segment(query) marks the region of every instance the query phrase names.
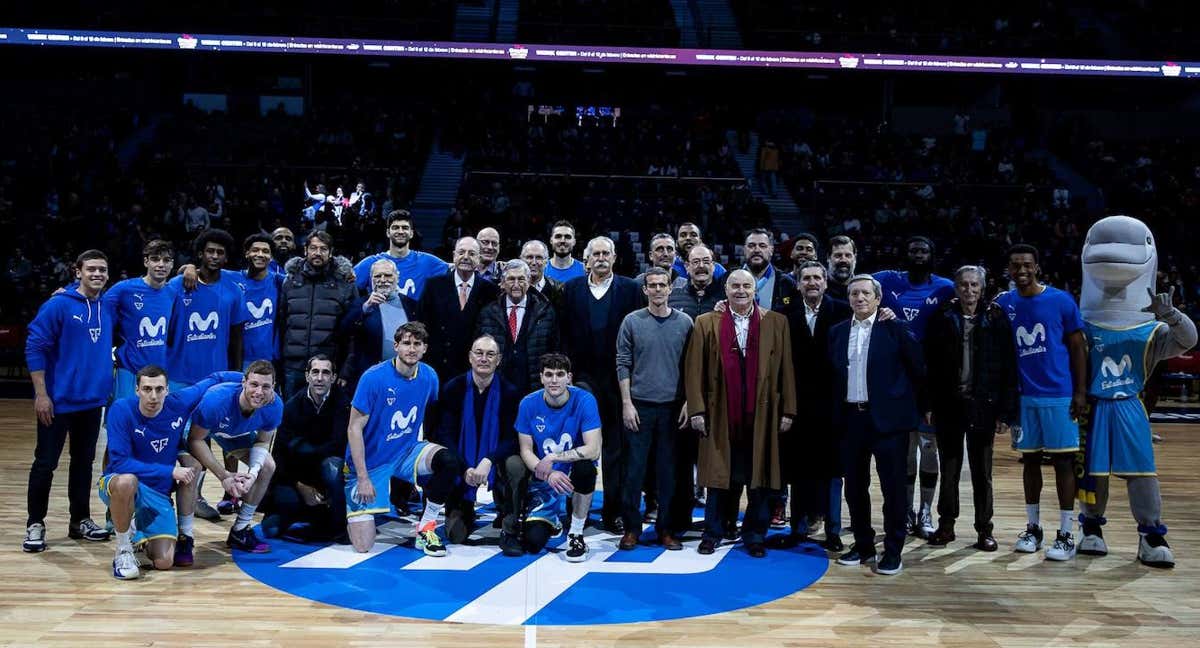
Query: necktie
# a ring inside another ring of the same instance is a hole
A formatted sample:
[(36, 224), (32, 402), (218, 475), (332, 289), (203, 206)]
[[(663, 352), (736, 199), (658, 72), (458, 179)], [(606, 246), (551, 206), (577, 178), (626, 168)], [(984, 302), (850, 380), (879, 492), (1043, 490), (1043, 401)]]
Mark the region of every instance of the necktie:
[(517, 316), (518, 305), (511, 305), (508, 317), (508, 323), (511, 339), (515, 342), (517, 338), (518, 331)]
[(467, 302), (468, 296), (468, 285), (465, 281), (459, 284), (459, 298), (460, 310), (464, 310)]

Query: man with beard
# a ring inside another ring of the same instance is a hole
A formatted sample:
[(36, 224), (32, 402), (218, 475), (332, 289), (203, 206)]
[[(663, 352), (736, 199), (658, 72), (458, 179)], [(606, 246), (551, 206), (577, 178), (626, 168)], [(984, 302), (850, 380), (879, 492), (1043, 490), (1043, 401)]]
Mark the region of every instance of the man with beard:
[(373, 263), (370, 267), (372, 290), (370, 294), (359, 299), (357, 303), (349, 309), (341, 324), (341, 329), (350, 335), (350, 351), (341, 375), (351, 394), (361, 374), (375, 364), (390, 359), (394, 354), (392, 339), (396, 329), (414, 319), (418, 306), (416, 301), (400, 293), (397, 284), (396, 266), (390, 260), (382, 259)]
[(727, 311), (699, 316), (686, 352), (685, 373), (687, 411), (692, 429), (700, 434), (699, 471), (700, 484), (715, 491), (709, 495), (705, 511), (705, 528), (698, 552), (712, 555), (725, 532), (725, 502), (744, 485), (750, 493), (743, 524), (743, 538), (750, 556), (760, 558), (766, 555), (764, 544), (768, 523), (768, 492), (781, 488), (779, 440), (790, 429), (796, 414), (795, 386), (790, 335), (786, 318), (755, 305), (756, 280), (748, 270), (739, 269), (730, 273), (725, 286), (729, 299)]
[[(873, 273), (883, 288), (883, 306), (892, 310), (905, 322), (919, 343), (923, 343), (926, 323), (942, 306), (954, 298), (954, 284), (950, 279), (933, 274), (934, 248), (932, 241), (922, 236), (914, 236), (908, 239), (906, 246), (906, 271), (887, 270)], [(933, 427), (926, 422), (910, 435), (908, 450), (908, 519), (910, 532), (922, 538), (928, 538), (934, 531), (931, 512), (938, 476), (938, 462), (937, 439)], [(920, 475), (920, 512), (913, 512), (912, 501), (918, 475), (918, 466)]]
[(856, 274), (856, 247), (854, 242), (849, 236), (838, 235), (831, 238), (829, 242), (827, 294), (836, 299), (846, 301), (848, 297), (848, 282)]
[(495, 283), (484, 281), (477, 271), (479, 265), (480, 245), (473, 237), (465, 237), (455, 242), (453, 254), (454, 271), (428, 280), (418, 302), (418, 320), (427, 323), (429, 339), (425, 362), (436, 371), (439, 378), (457, 376), (468, 369), (468, 351), (474, 336), (479, 315), (484, 306), (494, 301), (501, 290)]
[[(226, 383), (212, 387), (206, 392), (193, 414), (188, 440), (188, 450), (192, 458), (218, 478), (224, 490), (233, 497), (242, 499), (242, 504), (226, 542), (230, 548), (257, 553), (269, 552), (269, 546), (255, 535), (252, 525), (253, 517), (266, 492), (276, 466), (270, 454), (270, 448), (282, 419), (283, 403), (273, 394), (275, 373), (272, 363), (259, 360), (250, 364), (241, 383)], [(215, 457), (208, 443), (210, 439), (218, 444), (226, 454), (234, 455), (249, 467), (246, 473), (230, 473)], [(186, 514), (181, 506), (181, 515)]]
[(476, 335), (489, 335), (499, 347), (501, 358), (501, 372), (506, 380), (520, 390), (522, 396), (535, 390), (540, 383), (538, 359), (543, 355), (558, 351), (560, 332), (555, 310), (548, 300), (529, 287), (529, 269), (523, 260), (511, 260), (505, 266), (501, 286), (502, 292), (498, 300), (484, 306), (479, 315)]
[(113, 314), (116, 326), (114, 336), (119, 341), (115, 354), (117, 364), (114, 400), (133, 396), (135, 392), (135, 375), (143, 367), (150, 365), (166, 366), (168, 326), (175, 295), (166, 287), (173, 265), (174, 252), (170, 244), (162, 240), (152, 240), (143, 247), (143, 261), (147, 274), (119, 282), (104, 293), (101, 304)]
[[(671, 268), (674, 272), (677, 278), (673, 288), (683, 285), (677, 280), (689, 278), (690, 251), (694, 246), (703, 244), (699, 227), (692, 222), (685, 222), (678, 227), (676, 240), (678, 255)], [(728, 271), (721, 263), (714, 262), (710, 280), (717, 281), (722, 279)]]
[(794, 282), (789, 274), (779, 270), (771, 262), (774, 252), (773, 234), (767, 230), (756, 228), (749, 232), (744, 241), (744, 268), (754, 276), (756, 283), (755, 294), (758, 305), (765, 309), (786, 313), (798, 299), (798, 293)]
[(567, 221), (563, 220), (555, 223), (551, 231), (551, 245), (553, 249), (553, 256), (545, 270), (545, 274), (548, 278), (563, 284), (572, 279), (583, 276), (587, 273), (584, 264), (571, 256), (575, 247), (576, 237), (575, 227)]
[(284, 267), (286, 263), (294, 254), (296, 249), (293, 231), (286, 227), (279, 227), (274, 230), (271, 235), (272, 244), (272, 259), (269, 266), (271, 272), (279, 274), (284, 274)]
[(476, 239), (480, 246), (480, 255), (478, 271), (482, 278), (498, 285), (502, 279), (503, 270), (497, 258), (499, 254), (501, 242), (499, 231), (492, 227), (485, 227), (478, 232)]
[(389, 244), (388, 250), (362, 259), (354, 268), (357, 289), (363, 294), (371, 290), (370, 266), (377, 260), (389, 260), (396, 266), (398, 278), (397, 283), (400, 293), (415, 299), (419, 299), (425, 284), (431, 278), (446, 274), (447, 270), (445, 262), (433, 255), (411, 249), (410, 244), (415, 235), (412, 218), (407, 210), (395, 210), (388, 214), (385, 225)]
[(826, 295), (826, 268), (816, 260), (802, 262), (799, 271), (803, 306), (792, 309), (788, 314), (791, 333), (799, 420), (796, 431), (781, 440), (783, 457), (782, 468), (784, 479), (792, 486), (790, 536), (783, 536), (779, 542), (784, 547), (793, 546), (815, 531), (820, 520), (824, 519), (825, 539), (821, 546), (832, 552), (840, 552), (844, 547), (840, 539), (843, 474), (839, 436), (833, 428), (829, 394), (833, 371), (828, 352), (830, 329), (852, 316), (849, 305)]
[(318, 354), (324, 354), (336, 360), (344, 357), (344, 342), (339, 335), (339, 323), (352, 306), (356, 296), (354, 283), (337, 275), (331, 260), (333, 245), (332, 237), (324, 231), (314, 231), (309, 236), (304, 248), (305, 256), (303, 260), (296, 259), (288, 263), (288, 274), (281, 287), (281, 313), (282, 361), (284, 369), (284, 397), (289, 398), (305, 386), (305, 370), (309, 358)]
[(526, 263), (530, 270), (529, 287), (548, 299), (556, 310), (561, 307), (562, 299), (562, 283), (545, 275), (549, 254), (549, 250), (545, 243), (537, 240), (532, 240), (527, 242), (522, 246), (520, 259)]
[(234, 281), (243, 291), (243, 299), (251, 319), (243, 325), (243, 364), (247, 365), (254, 360), (267, 360), (273, 362), (278, 359), (278, 342), (276, 325), (277, 305), (279, 301), (279, 288), (284, 276), (269, 270), (272, 259), (272, 241), (265, 234), (252, 234), (245, 239), (243, 246), (247, 267), (235, 276)]
[(604, 499), (602, 516), (605, 530), (614, 533), (624, 533), (620, 518), (621, 496), (620, 474), (622, 462), (623, 434), (615, 362), (617, 333), (624, 317), (644, 304), (644, 297), (633, 280), (615, 275), (612, 270), (617, 260), (613, 240), (602, 236), (588, 242), (585, 252), (590, 272), (587, 276), (573, 279), (564, 285), (564, 302), (560, 324), (563, 347), (570, 358), (577, 384), (586, 384), (597, 401), (602, 422), (603, 448), (602, 462)]

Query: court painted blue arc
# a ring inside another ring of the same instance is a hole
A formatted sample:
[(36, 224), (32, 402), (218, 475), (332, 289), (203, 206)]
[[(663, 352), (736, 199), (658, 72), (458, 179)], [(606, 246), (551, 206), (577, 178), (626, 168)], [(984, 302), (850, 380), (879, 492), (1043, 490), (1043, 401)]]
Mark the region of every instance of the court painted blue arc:
[[(711, 570), (693, 574), (635, 573), (587, 573), (578, 582), (523, 621), (523, 625), (588, 625), (658, 621), (711, 615), (768, 603), (806, 588), (824, 575), (828, 562), (824, 551), (811, 544), (794, 549), (771, 551), (765, 559), (751, 558), (740, 545), (731, 549)], [(317, 602), (374, 613), (437, 621), (444, 621), (547, 554), (509, 558), (497, 553), (472, 569), (463, 571), (402, 569), (425, 556), (409, 546), (388, 550), (349, 568), (281, 568), (286, 563), (324, 548), (273, 540), (271, 554), (235, 553), (236, 562), (246, 574), (278, 590)], [(665, 550), (655, 547), (639, 547), (635, 552), (647, 566)], [(625, 551), (611, 555), (610, 562), (625, 562)], [(593, 550), (592, 560), (604, 559)], [(694, 552), (694, 542), (683, 551)]]

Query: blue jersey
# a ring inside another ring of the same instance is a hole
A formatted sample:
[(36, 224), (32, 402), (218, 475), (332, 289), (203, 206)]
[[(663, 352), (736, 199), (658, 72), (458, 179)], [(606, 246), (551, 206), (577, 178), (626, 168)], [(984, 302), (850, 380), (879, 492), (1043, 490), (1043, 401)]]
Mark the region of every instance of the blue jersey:
[(177, 277), (168, 282), (175, 299), (168, 326), (170, 335), (167, 356), (167, 371), (172, 382), (191, 384), (212, 372), (240, 368), (228, 367), (228, 348), (232, 327), (244, 324), (249, 318), (240, 288), (233, 279), (236, 273), (222, 274), (220, 281), (212, 285), (199, 283), (193, 291), (184, 290), (181, 277)]
[[(532, 436), (535, 455), (540, 459), (546, 456), (579, 447), (584, 444), (583, 432), (601, 428), (601, 423), (597, 402), (592, 394), (576, 386), (568, 386), (569, 398), (562, 407), (553, 408), (544, 401), (544, 390), (539, 390), (524, 397), (519, 406), (515, 427), (517, 433)], [(569, 471), (571, 463), (555, 463), (554, 470)]]
[(232, 372), (218, 372), (185, 389), (167, 394), (161, 412), (151, 418), (144, 416), (139, 409), (139, 401), (136, 396), (120, 399), (113, 403), (107, 414), (108, 461), (104, 474), (133, 474), (144, 484), (156, 491), (168, 494), (173, 484), (172, 472), (179, 453), (184, 450), (182, 446), (187, 421), (207, 390), (223, 381), (241, 380), (241, 374)]
[(581, 261), (573, 259), (572, 265), (568, 268), (564, 270), (560, 270), (548, 262), (544, 269), (544, 276), (564, 284), (571, 279), (584, 276), (586, 275), (586, 270), (584, 265)]
[(278, 341), (276, 329), (276, 316), (281, 276), (268, 271), (266, 277), (260, 280), (251, 279), (243, 272), (231, 273), (231, 278), (242, 290), (242, 296), (249, 320), (245, 322), (243, 330), (243, 365), (258, 359), (272, 361), (278, 359)]
[(954, 298), (955, 294), (953, 282), (947, 278), (932, 274), (927, 282), (915, 286), (910, 282), (907, 271), (886, 270), (875, 273), (874, 278), (880, 282), (883, 292), (881, 305), (891, 309), (900, 320), (906, 321), (911, 331), (918, 341), (923, 341), (925, 330), (929, 319), (944, 304)]
[(196, 408), (192, 418), (192, 423), (208, 430), (208, 437), (216, 440), (224, 448), (236, 446), (248, 447), (258, 440), (258, 433), (276, 430), (282, 421), (283, 403), (279, 397), (274, 398), (272, 402), (254, 411), (249, 416), (243, 415), (239, 401), (243, 388), (242, 382), (219, 384), (207, 390)]
[(1010, 319), (1016, 345), (1022, 395), (1030, 397), (1072, 397), (1073, 385), (1066, 336), (1085, 328), (1078, 306), (1069, 294), (1061, 290), (1047, 286), (1041, 294), (1031, 297), (1022, 297), (1014, 290), (1004, 292), (996, 298), (996, 303), (1001, 306)]
[(148, 285), (143, 276), (119, 282), (106, 291), (102, 299), (103, 306), (108, 309), (116, 324), (116, 336), (122, 340), (115, 355), (119, 367), (133, 373), (148, 365), (156, 365), (165, 369), (167, 364), (167, 348), (168, 324), (174, 302), (173, 289), (166, 285), (156, 289)]
[[(437, 373), (428, 365), (419, 362), (413, 378), (406, 378), (396, 370), (393, 362), (389, 360), (375, 365), (362, 374), (352, 401), (353, 408), (369, 416), (363, 431), (366, 467), (369, 471), (381, 466), (394, 464), (417, 443), (427, 407), (437, 399), (439, 384)], [(354, 464), (348, 447), (345, 464), (353, 471)]]
[(368, 256), (355, 265), (354, 270), (356, 285), (360, 292), (369, 292), (371, 289), (370, 266), (378, 260), (390, 260), (396, 268), (399, 292), (414, 299), (419, 299), (425, 282), (429, 279), (449, 272), (449, 267), (446, 262), (433, 255), (418, 251), (411, 251), (403, 258), (395, 257), (386, 252)]
[(1143, 389), (1152, 367), (1148, 366), (1148, 354), (1152, 340), (1161, 327), (1166, 328), (1165, 324), (1155, 321), (1150, 321), (1134, 327), (1122, 329), (1111, 329), (1086, 321), (1086, 333), (1089, 343), (1089, 395), (1102, 399), (1122, 399), (1136, 397)]

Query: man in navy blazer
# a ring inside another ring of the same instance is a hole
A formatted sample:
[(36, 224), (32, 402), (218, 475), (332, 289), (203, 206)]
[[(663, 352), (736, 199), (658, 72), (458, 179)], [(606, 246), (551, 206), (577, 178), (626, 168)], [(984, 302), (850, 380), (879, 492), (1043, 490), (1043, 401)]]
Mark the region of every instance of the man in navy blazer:
[(348, 393), (352, 394), (360, 376), (371, 366), (394, 357), (393, 340), (395, 330), (409, 321), (416, 319), (417, 301), (399, 292), (397, 271), (394, 264), (386, 259), (380, 259), (369, 266), (371, 293), (355, 302), (343, 318), (340, 326), (344, 334), (351, 338), (350, 353), (339, 376), (347, 382)]
[(613, 268), (616, 262), (615, 245), (610, 238), (602, 236), (591, 239), (585, 251), (589, 274), (566, 281), (562, 287), (561, 343), (572, 364), (575, 383), (585, 385), (597, 400), (602, 424), (603, 505), (602, 520), (605, 530), (614, 533), (624, 533), (621, 518), (621, 470), (624, 427), (621, 417), (621, 403), (616, 375), (616, 339), (621, 324), (626, 314), (645, 306), (644, 295), (634, 280), (613, 274)]
[(906, 454), (908, 433), (919, 425), (918, 392), (925, 376), (925, 365), (921, 347), (905, 324), (895, 319), (881, 321), (878, 317), (882, 291), (879, 282), (869, 275), (857, 275), (848, 283), (848, 296), (854, 317), (835, 326), (830, 332), (829, 358), (834, 370), (832, 380), (834, 425), (842, 429), (846, 497), (855, 537), (855, 545), (837, 561), (844, 566), (875, 562), (874, 531), (870, 523), (869, 471), (870, 459), (874, 456), (884, 503), (884, 553), (875, 565), (876, 573), (891, 575), (902, 571), (901, 552), (906, 535)]

